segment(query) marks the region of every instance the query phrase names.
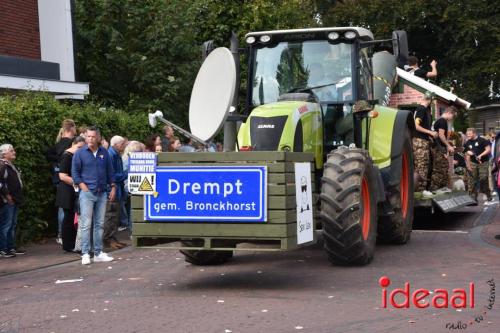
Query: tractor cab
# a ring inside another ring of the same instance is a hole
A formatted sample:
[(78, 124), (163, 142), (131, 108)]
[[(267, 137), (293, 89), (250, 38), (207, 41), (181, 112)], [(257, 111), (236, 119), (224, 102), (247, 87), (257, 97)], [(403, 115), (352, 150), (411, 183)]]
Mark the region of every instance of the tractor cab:
[(324, 153), (342, 145), (348, 146), (361, 139), (356, 137), (354, 129), (353, 105), (358, 100), (373, 100), (372, 74), (371, 65), (372, 47), (362, 43), (373, 41), (373, 36), (371, 32), (363, 28), (325, 28), (247, 33), (245, 40), (249, 48), (249, 63), (246, 108), (249, 117), (245, 125), (240, 129), (239, 140), (239, 147), (249, 147), (253, 150), (285, 150), (314, 153), (316, 157), (316, 167), (321, 168), (324, 158)]

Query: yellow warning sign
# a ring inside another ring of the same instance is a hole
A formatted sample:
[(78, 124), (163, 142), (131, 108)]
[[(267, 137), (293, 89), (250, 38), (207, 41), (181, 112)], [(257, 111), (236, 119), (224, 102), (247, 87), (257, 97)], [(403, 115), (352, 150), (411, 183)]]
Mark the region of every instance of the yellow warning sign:
[(144, 177), (143, 181), (142, 182), (139, 187), (139, 191), (152, 192), (154, 192), (154, 190), (147, 177)]

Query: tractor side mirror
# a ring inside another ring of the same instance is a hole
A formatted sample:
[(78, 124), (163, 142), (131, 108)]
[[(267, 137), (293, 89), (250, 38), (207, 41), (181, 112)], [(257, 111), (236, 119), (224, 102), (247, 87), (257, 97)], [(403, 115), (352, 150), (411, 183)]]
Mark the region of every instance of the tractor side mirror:
[(209, 41), (205, 41), (202, 45), (202, 61), (204, 61), (209, 54), (215, 49), (215, 45), (213, 40), (207, 40)]
[(396, 59), (398, 67), (403, 68), (407, 64), (408, 58), (408, 41), (406, 32), (402, 30), (393, 31), (392, 35), (393, 47), (393, 53)]

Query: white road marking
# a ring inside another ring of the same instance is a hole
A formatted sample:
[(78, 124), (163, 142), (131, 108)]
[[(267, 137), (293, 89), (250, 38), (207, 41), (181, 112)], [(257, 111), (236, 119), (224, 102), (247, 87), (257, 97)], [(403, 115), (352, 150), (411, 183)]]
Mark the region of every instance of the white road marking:
[(424, 233), (451, 233), (464, 234), (468, 234), (469, 232), (470, 231), (456, 230), (413, 230), (413, 232)]

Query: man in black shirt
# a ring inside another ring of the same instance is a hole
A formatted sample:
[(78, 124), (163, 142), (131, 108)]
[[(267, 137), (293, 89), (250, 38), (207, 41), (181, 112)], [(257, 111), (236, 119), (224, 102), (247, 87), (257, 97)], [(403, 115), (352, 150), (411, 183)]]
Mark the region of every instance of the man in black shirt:
[(464, 146), (464, 152), (466, 157), (466, 161), (468, 173), (467, 181), (469, 194), (477, 201), (478, 193), (478, 184), (479, 186), (479, 192), (486, 194), (488, 201), (491, 201), (492, 197), (488, 185), (488, 162), (490, 158), (491, 147), (489, 141), (477, 135), (475, 128), (468, 128), (466, 134), (468, 140)]
[(454, 150), (453, 146), (448, 141), (448, 123), (452, 121), (456, 113), (456, 107), (451, 106), (446, 108), (442, 115), (434, 124), (434, 130), (438, 133), (438, 137), (435, 140), (435, 145), (432, 150), (433, 164), (430, 189), (433, 191), (443, 187), (447, 187), (449, 182), (449, 176), (448, 169), (450, 168), (449, 155), (453, 156)]
[(426, 190), (428, 183), (429, 160), (430, 152), (430, 138), (433, 137), (433, 138), (437, 137), (437, 133), (431, 130), (431, 124), (432, 118), (430, 108), (432, 97), (429, 93), (426, 93), (417, 108), (414, 116), (415, 120), (416, 133), (413, 139), (414, 163), (418, 181), (415, 182), (415, 191), (420, 192)]
[(427, 72), (426, 70), (419, 68), (418, 64), (418, 60), (415, 56), (411, 56), (409, 57), (408, 58), (408, 66), (406, 67), (406, 71), (415, 75), (421, 78), (425, 79), (429, 78), (433, 78), (437, 76), (437, 64), (436, 60), (432, 60), (430, 64), (432, 70), (431, 72)]

